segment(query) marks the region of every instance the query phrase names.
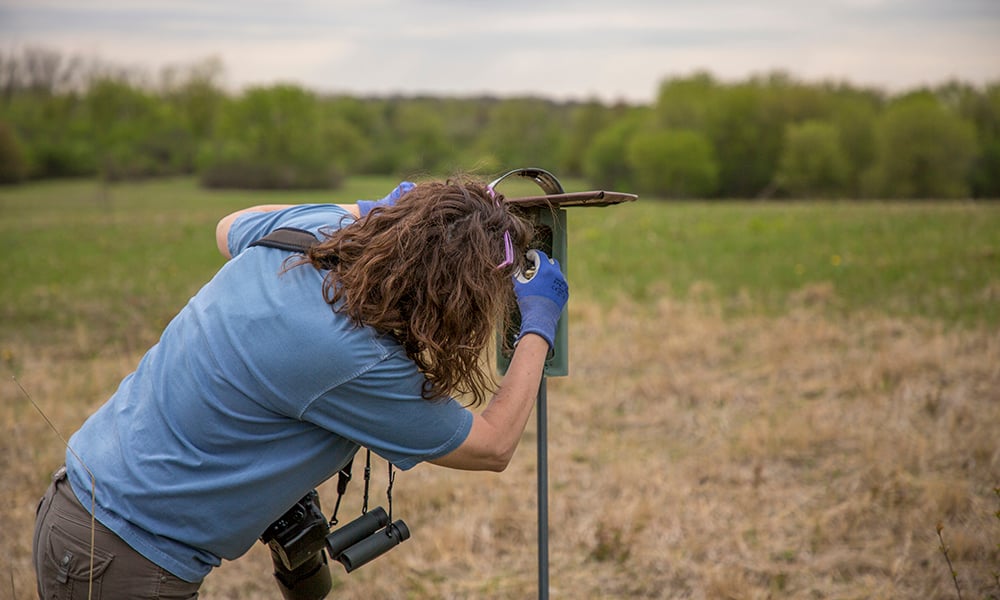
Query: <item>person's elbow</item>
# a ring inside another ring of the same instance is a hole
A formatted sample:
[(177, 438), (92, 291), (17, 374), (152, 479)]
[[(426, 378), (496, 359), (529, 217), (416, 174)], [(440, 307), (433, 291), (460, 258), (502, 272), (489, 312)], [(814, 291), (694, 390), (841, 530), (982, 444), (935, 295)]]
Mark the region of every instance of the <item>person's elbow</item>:
[(513, 457), (514, 452), (512, 448), (510, 451), (497, 453), (489, 457), (483, 461), (483, 468), (479, 470), (501, 473), (505, 471), (508, 467)]
[(215, 235), (216, 247), (221, 255), (228, 260), (232, 258), (231, 253), (228, 247), (228, 233), (231, 225), (231, 221), (227, 222), (225, 218), (217, 224)]
[(454, 469), (472, 471), (486, 471), (499, 473), (505, 471), (511, 462), (513, 452), (491, 452), (481, 451), (472, 453), (461, 448), (453, 452), (437, 459), (428, 461), (435, 465)]
[(236, 219), (243, 214), (249, 211), (253, 211), (256, 207), (248, 209), (240, 210), (229, 214), (222, 218), (217, 224), (215, 232), (216, 244), (218, 250), (228, 261), (232, 256), (229, 247), (228, 240), (230, 231)]
[(430, 462), (436, 465), (460, 470), (502, 472), (506, 470), (512, 460), (517, 444), (504, 443), (497, 440), (485, 439), (478, 434), (483, 430), (474, 425), (473, 429), (466, 441), (452, 452)]

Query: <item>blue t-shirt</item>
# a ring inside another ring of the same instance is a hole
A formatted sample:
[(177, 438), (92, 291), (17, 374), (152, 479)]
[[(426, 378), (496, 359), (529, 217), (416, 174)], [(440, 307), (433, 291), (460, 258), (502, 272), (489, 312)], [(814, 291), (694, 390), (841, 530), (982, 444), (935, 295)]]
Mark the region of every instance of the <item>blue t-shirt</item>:
[[(396, 340), (369, 327), (358, 327), (324, 301), (321, 289), (324, 273), (307, 264), (282, 272), (290, 252), (247, 245), (281, 226), (312, 230), (349, 225), (354, 219), (333, 205), (305, 205), (268, 213), (248, 213), (236, 219), (227, 241), (233, 257), (185, 306), (110, 399), (86, 421), (69, 442), (96, 478), (96, 518), (141, 554), (182, 579), (197, 582), (223, 559), (235, 559), (249, 550), (266, 527), (312, 489), (338, 472), (363, 445), (403, 470), (449, 453), (463, 442), (471, 429), (472, 414), (454, 400), (426, 401), (420, 395), (425, 379)], [(66, 458), (72, 487), (85, 507), (91, 507), (90, 478), (78, 460), (68, 451)]]

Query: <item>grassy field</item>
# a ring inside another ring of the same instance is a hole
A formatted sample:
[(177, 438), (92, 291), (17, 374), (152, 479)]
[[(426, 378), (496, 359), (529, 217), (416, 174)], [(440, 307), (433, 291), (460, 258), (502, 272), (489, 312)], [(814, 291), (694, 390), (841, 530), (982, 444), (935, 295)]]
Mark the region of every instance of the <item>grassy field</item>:
[(589, 296), (605, 298), (620, 291), (643, 302), (666, 294), (676, 297), (709, 295), (735, 313), (779, 314), (817, 294), (831, 307), (846, 315), (868, 309), (900, 316), (924, 316), (967, 325), (1000, 324), (1000, 206), (976, 204), (780, 203), (671, 203), (641, 202), (604, 211), (570, 212), (570, 241), (577, 278)]
[[(550, 380), (551, 589), (553, 597), (742, 598), (956, 598), (957, 593), (936, 533), (940, 524), (965, 599), (1000, 596), (1000, 205), (965, 203), (662, 203), (644, 199), (634, 204), (569, 212), (571, 377)], [(0, 389), (0, 541), (7, 549), (1, 597), (34, 597), (30, 555), (33, 508), (63, 452), (62, 444), (12, 381), (14, 375), (66, 437), (114, 390), (166, 323), (223, 261), (214, 248), (214, 223), (229, 211), (259, 203), (345, 201), (379, 196), (396, 183), (383, 178), (357, 178), (336, 193), (208, 193), (186, 179), (104, 187), (85, 180), (0, 189), (0, 372), (7, 381)], [(513, 463), (505, 474), (467, 474), (422, 465), (397, 477), (393, 506), (413, 530), (413, 540), (350, 576), (335, 572), (338, 598), (522, 598), (535, 596), (534, 430), (531, 426)], [(219, 568), (203, 587), (205, 598), (269, 598), (274, 592), (267, 553), (259, 545), (248, 556)], [(336, 490), (328, 484), (319, 490), (330, 507)], [(357, 489), (349, 493), (347, 511), (361, 505)]]

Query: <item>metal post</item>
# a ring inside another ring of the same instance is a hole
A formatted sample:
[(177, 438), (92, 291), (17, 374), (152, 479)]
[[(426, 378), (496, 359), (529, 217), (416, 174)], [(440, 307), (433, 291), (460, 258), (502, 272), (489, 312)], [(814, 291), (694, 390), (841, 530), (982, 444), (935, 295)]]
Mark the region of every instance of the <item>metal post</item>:
[[(535, 248), (544, 250), (549, 256), (560, 261), (563, 270), (567, 269), (567, 229), (566, 212), (562, 206), (605, 206), (638, 199), (636, 195), (598, 190), (567, 194), (557, 178), (544, 169), (523, 168), (509, 171), (492, 181), (488, 188), (495, 188), (508, 177), (515, 176), (530, 179), (539, 186), (546, 195), (532, 197), (508, 198), (507, 202), (521, 207), (534, 224), (536, 233)], [(538, 597), (547, 600), (549, 595), (548, 536), (547, 411), (546, 376), (568, 376), (568, 326), (567, 309), (564, 308), (556, 329), (552, 356), (547, 358), (540, 383), (536, 407), (537, 419), (538, 568)], [(517, 332), (516, 326), (498, 334), (497, 366), (500, 373), (505, 375), (512, 356), (504, 348), (512, 348)]]
[(538, 507), (538, 597), (542, 600), (547, 600), (549, 596), (548, 547), (548, 533), (547, 444), (547, 384), (544, 374), (540, 384), (536, 408), (537, 418), (537, 485)]

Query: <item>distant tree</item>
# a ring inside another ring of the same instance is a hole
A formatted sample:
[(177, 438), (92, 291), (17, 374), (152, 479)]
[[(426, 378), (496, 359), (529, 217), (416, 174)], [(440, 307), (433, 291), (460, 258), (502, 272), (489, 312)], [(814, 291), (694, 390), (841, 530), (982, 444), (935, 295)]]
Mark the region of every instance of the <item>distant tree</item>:
[(50, 97), (78, 86), (81, 80), (83, 62), (79, 58), (73, 57), (68, 58), (58, 51), (36, 46), (30, 46), (17, 51), (0, 51), (0, 98), (9, 101), (13, 94), (19, 92), (31, 94), (37, 98)]
[(877, 126), (877, 149), (876, 162), (867, 176), (866, 186), (869, 195), (893, 198), (955, 198), (968, 196), (970, 192), (968, 178), (977, 150), (973, 126), (954, 113), (947, 111), (940, 101), (929, 93), (915, 93), (895, 100), (880, 117)]
[(774, 177), (781, 154), (785, 129), (788, 125), (808, 120), (828, 118), (832, 109), (828, 94), (823, 86), (811, 85), (800, 82), (783, 72), (774, 72), (752, 78), (745, 82), (722, 87), (713, 96), (711, 110), (707, 112), (705, 130), (711, 140), (720, 166), (719, 184), (721, 196), (730, 197), (755, 197), (768, 196), (774, 192)]
[(1000, 198), (1000, 80), (986, 87), (981, 96), (982, 116), (976, 119), (977, 136), (979, 141), (979, 154), (973, 166), (971, 182), (974, 195), (986, 198)]
[(447, 139), (444, 120), (431, 106), (416, 102), (407, 102), (400, 104), (393, 114), (393, 121), (389, 124), (393, 132), (393, 141), (392, 146), (395, 157), (395, 174), (410, 176), (414, 174), (448, 170), (455, 152)]
[(480, 143), (480, 139), (487, 130), (493, 107), (499, 101), (491, 98), (436, 98), (433, 109), (443, 121), (446, 138), (450, 147), (450, 152), (452, 156), (448, 171), (458, 170), (464, 172), (494, 173), (502, 168), (488, 144)]
[(333, 96), (320, 99), (327, 117), (345, 121), (351, 125), (359, 134), (367, 139), (372, 140), (383, 134), (386, 124), (380, 112), (377, 101), (373, 99), (366, 99), (343, 95)]
[(32, 93), (23, 91), (14, 94), (6, 103), (0, 104), (0, 119), (8, 123), (19, 140), (23, 150), (28, 170), (27, 177), (31, 179), (76, 176), (91, 176), (97, 172), (97, 165), (94, 136), (79, 97), (74, 94), (61, 94), (45, 98), (41, 98)]
[(845, 195), (850, 170), (848, 162), (840, 146), (840, 136), (835, 126), (822, 121), (810, 120), (802, 123), (789, 125), (786, 129), (784, 144), (775, 179), (778, 188), (793, 196), (800, 197), (839, 197)]
[(0, 184), (20, 183), (28, 176), (28, 166), (23, 146), (13, 129), (5, 121), (0, 121)]
[(347, 123), (359, 133), (363, 142), (351, 157), (337, 157), (337, 159), (346, 158), (349, 172), (369, 174), (388, 174), (398, 172), (398, 155), (394, 145), (396, 140), (392, 127), (393, 117), (399, 101), (395, 99), (369, 98), (357, 98), (341, 96), (323, 101), (327, 108), (327, 114), (331, 117)]
[(0, 120), (8, 124), (23, 160), (4, 165), (31, 178), (102, 175), (109, 178), (142, 177), (213, 170), (217, 182), (287, 187), (335, 185), (346, 172), (401, 175), (466, 171), (489, 174), (519, 166), (538, 166), (568, 177), (581, 176), (602, 187), (648, 189), (667, 195), (766, 197), (776, 193), (898, 197), (951, 196), (1000, 197), (1000, 81), (981, 88), (958, 81), (893, 98), (876, 89), (831, 82), (804, 83), (783, 72), (763, 73), (735, 83), (723, 83), (706, 71), (662, 81), (652, 106), (608, 105), (596, 101), (562, 103), (540, 97), (494, 98), (320, 96), (297, 86), (270, 86), (232, 95), (221, 86), (222, 64), (213, 58), (161, 70), (157, 79), (137, 70), (40, 48), (0, 51)]
[(786, 119), (778, 111), (767, 88), (757, 83), (746, 83), (724, 88), (715, 101), (716, 107), (709, 116), (706, 132), (711, 140), (720, 166), (719, 179), (719, 192), (726, 197), (756, 197), (767, 192), (773, 179), (780, 151)]
[(596, 135), (610, 123), (613, 118), (613, 111), (597, 100), (591, 100), (571, 108), (568, 128), (563, 134), (567, 142), (562, 146), (563, 152), (559, 165), (561, 172), (568, 176), (582, 176), (584, 169), (584, 158)]
[(784, 71), (779, 70), (752, 78), (750, 82), (766, 92), (767, 108), (774, 118), (787, 123), (796, 123), (808, 120), (826, 119), (831, 111), (832, 90), (837, 88), (834, 84), (821, 83), (812, 84), (801, 81)]
[(158, 95), (117, 79), (105, 79), (94, 82), (82, 99), (82, 110), (91, 133), (101, 175), (111, 180), (127, 178), (146, 177), (189, 172), (193, 167), (195, 148), (191, 134), (184, 126), (179, 114)]
[(501, 169), (524, 167), (550, 167), (561, 157), (564, 125), (562, 121), (563, 114), (551, 101), (535, 98), (514, 98), (500, 101), (490, 110), (489, 121), (476, 144), (480, 153), (493, 155)]
[(703, 134), (693, 131), (677, 130), (639, 131), (628, 142), (626, 148), (627, 162), (633, 174), (637, 191), (673, 198), (707, 197), (715, 193), (718, 182), (718, 168), (711, 145)]
[(655, 107), (655, 117), (660, 127), (672, 129), (684, 129), (705, 131), (708, 125), (710, 112), (722, 89), (710, 73), (702, 71), (688, 77), (672, 78), (661, 83)]
[(321, 145), (324, 149), (330, 162), (345, 174), (361, 172), (363, 167), (369, 159), (373, 151), (371, 142), (356, 125), (339, 114), (332, 112), (328, 106), (324, 106), (322, 112), (326, 115), (321, 117), (322, 131)]
[(260, 188), (316, 188), (335, 187), (340, 184), (343, 174), (325, 144), (326, 123), (321, 118), (320, 106), (314, 94), (292, 84), (249, 89), (226, 110), (218, 124), (216, 141), (203, 159), (202, 184), (209, 186)]
[(630, 187), (634, 182), (634, 175), (627, 157), (628, 146), (635, 133), (648, 123), (648, 112), (643, 110), (634, 110), (617, 119), (595, 136), (584, 157), (583, 174), (592, 185), (609, 189), (622, 189)]
[(951, 82), (935, 89), (934, 93), (951, 111), (956, 113), (973, 125), (975, 129), (977, 142), (977, 154), (970, 169), (969, 180), (971, 194), (976, 197), (991, 198), (1000, 198), (1000, 82), (988, 85), (981, 89), (961, 82)]
[(220, 81), (224, 73), (224, 68), (220, 59), (212, 57), (187, 66), (172, 66), (164, 69), (161, 75), (160, 93), (178, 115), (185, 128), (199, 142), (211, 139), (217, 120), (226, 103), (226, 96)]
[(847, 165), (846, 195), (853, 197), (862, 197), (862, 176), (874, 163), (876, 151), (875, 125), (883, 100), (879, 94), (869, 91), (860, 91), (853, 88), (843, 87), (829, 90), (833, 96), (829, 121), (838, 131), (839, 145)]

